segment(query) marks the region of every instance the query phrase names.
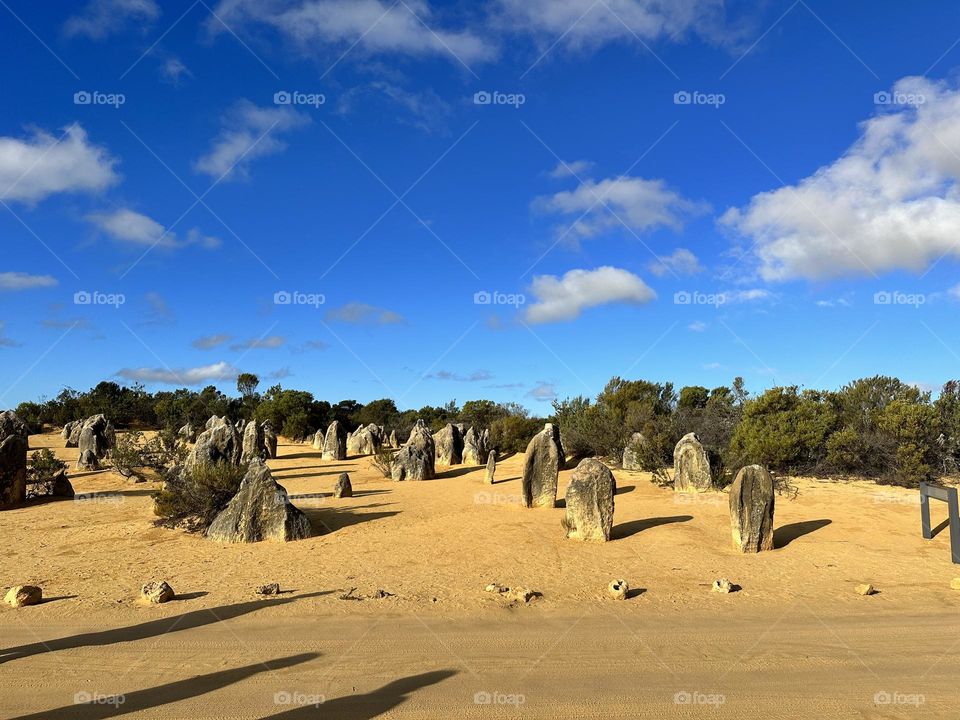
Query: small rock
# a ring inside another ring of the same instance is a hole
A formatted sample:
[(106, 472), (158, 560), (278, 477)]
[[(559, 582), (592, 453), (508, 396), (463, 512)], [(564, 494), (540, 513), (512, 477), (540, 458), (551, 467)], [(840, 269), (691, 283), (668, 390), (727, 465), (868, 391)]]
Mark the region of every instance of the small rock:
[(541, 595), (540, 593), (526, 588), (516, 588), (509, 592), (511, 599), (520, 602), (527, 603), (531, 600)]
[(713, 592), (728, 593), (733, 592), (733, 584), (729, 580), (725, 578), (721, 578), (714, 581), (712, 588)]
[(389, 592), (382, 589), (379, 589), (371, 596), (375, 599), (383, 599), (394, 596), (394, 594)]
[(856, 586), (855, 590), (859, 595), (866, 596), (873, 595), (878, 591), (870, 584), (862, 584)]
[(629, 590), (629, 584), (624, 579), (616, 579), (609, 584), (608, 589), (609, 594), (615, 599), (620, 600), (624, 600)]
[(269, 596), (278, 595), (280, 592), (280, 587), (278, 583), (272, 583), (260, 586), (258, 586), (255, 591), (259, 595)]
[(152, 582), (146, 584), (142, 587), (141, 596), (143, 600), (153, 604), (159, 604), (167, 602), (171, 600), (175, 597), (174, 591), (170, 585), (164, 581)]
[(8, 591), (4, 599), (6, 603), (14, 607), (19, 607), (33, 605), (40, 603), (42, 599), (42, 591), (40, 587), (27, 585), (23, 585), (13, 587)]
[(504, 593), (509, 592), (509, 588), (499, 584), (500, 583), (492, 583), (487, 585), (485, 589), (486, 592)]
[(959, 577), (952, 579), (950, 583), (950, 588), (954, 590), (960, 590), (960, 577)]
[(352, 484), (348, 473), (345, 472), (340, 474), (334, 489), (334, 498), (348, 498), (353, 497)]

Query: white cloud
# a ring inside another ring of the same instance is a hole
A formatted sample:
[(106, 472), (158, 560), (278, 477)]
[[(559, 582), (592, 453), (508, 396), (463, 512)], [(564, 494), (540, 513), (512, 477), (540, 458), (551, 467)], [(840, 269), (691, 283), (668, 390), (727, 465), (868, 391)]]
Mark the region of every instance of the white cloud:
[(0, 137), (0, 199), (28, 202), (37, 202), (55, 193), (72, 192), (98, 192), (110, 187), (119, 179), (114, 170), (115, 161), (105, 149), (89, 143), (86, 133), (81, 126), (75, 124), (66, 128), (61, 138), (36, 129), (29, 138)]
[(392, 311), (359, 302), (352, 302), (342, 307), (329, 310), (324, 317), (328, 320), (354, 324), (371, 324), (384, 325), (405, 323), (405, 318), (401, 315)]
[(98, 40), (121, 31), (129, 24), (135, 23), (142, 28), (156, 20), (162, 12), (155, 0), (90, 0), (80, 13), (69, 18), (64, 25), (64, 33), (69, 36), (83, 35)]
[(696, 274), (703, 271), (698, 259), (692, 252), (684, 248), (678, 248), (672, 254), (665, 256), (658, 256), (657, 260), (649, 264), (649, 270), (660, 278), (670, 273), (678, 276)]
[(556, 399), (557, 395), (555, 385), (547, 382), (540, 382), (532, 389), (526, 393), (526, 396), (541, 402), (548, 402)]
[(215, 335), (203, 336), (193, 341), (192, 346), (197, 349), (202, 350), (211, 350), (223, 345), (231, 340), (232, 336), (225, 334), (213, 334)]
[[(447, 121), (452, 112), (451, 106), (432, 89), (420, 91), (411, 91), (393, 83), (382, 81), (376, 81), (353, 88), (340, 96), (337, 103), (336, 113), (348, 116), (354, 112), (359, 104), (369, 101), (374, 107), (378, 100), (392, 109), (398, 107), (403, 112), (396, 118), (399, 122), (429, 133), (445, 133), (448, 128)], [(365, 108), (366, 112), (380, 112), (375, 109)]]
[(237, 179), (249, 177), (249, 165), (255, 159), (283, 151), (287, 144), (277, 137), (281, 133), (295, 129), (308, 123), (309, 119), (305, 114), (286, 107), (260, 107), (243, 98), (227, 112), (222, 119), (222, 128), (219, 134), (213, 141), (209, 152), (194, 163), (195, 170), (218, 179)]
[(776, 296), (773, 293), (765, 289), (754, 288), (756, 289), (751, 289), (731, 291), (727, 291), (721, 294), (724, 304), (746, 303), (772, 299)]
[(559, 192), (551, 196), (536, 198), (533, 204), (534, 208), (543, 212), (564, 215), (575, 215), (576, 219), (570, 233), (576, 238), (589, 238), (609, 229), (624, 225), (638, 232), (664, 227), (679, 230), (687, 216), (706, 210), (704, 205), (689, 200), (668, 188), (663, 180), (657, 179), (650, 180), (637, 177), (621, 176), (600, 181), (584, 180), (575, 190)]
[(705, 322), (700, 321), (696, 321), (688, 325), (688, 329), (694, 332), (702, 332), (706, 330), (708, 326)]
[(174, 232), (167, 232), (163, 225), (143, 214), (127, 208), (122, 208), (112, 211), (87, 214), (86, 219), (111, 238), (119, 242), (148, 247), (180, 248), (190, 245), (199, 245), (207, 249), (214, 249), (220, 246), (220, 239), (203, 235), (198, 229), (194, 228), (188, 231), (186, 240), (180, 241)]
[(491, 380), (494, 376), (488, 370), (477, 370), (467, 375), (465, 375), (449, 371), (443, 370), (427, 375), (428, 378), (442, 380), (448, 380), (462, 382), (474, 382)]
[(192, 386), (210, 382), (235, 380), (240, 372), (228, 363), (222, 361), (215, 364), (193, 368), (174, 370), (166, 368), (150, 368), (122, 369), (116, 373), (120, 377), (140, 382), (184, 386)]
[(547, 43), (557, 42), (572, 48), (591, 47), (610, 41), (647, 42), (663, 38), (674, 40), (692, 31), (710, 40), (720, 40), (724, 20), (724, 0), (606, 0), (599, 2), (593, 0), (497, 0), (505, 16), (503, 26), (514, 30), (531, 32)]
[(642, 279), (627, 270), (607, 266), (592, 270), (576, 269), (568, 272), (561, 278), (547, 275), (534, 277), (531, 290), (537, 300), (525, 310), (525, 319), (531, 323), (546, 323), (576, 319), (585, 308), (614, 303), (646, 304), (656, 298), (656, 294)]
[(555, 168), (549, 174), (550, 177), (556, 179), (563, 179), (574, 176), (579, 176), (587, 172), (594, 166), (593, 162), (585, 160), (578, 160), (569, 162), (559, 162)]
[(253, 339), (231, 346), (231, 350), (235, 351), (261, 349), (278, 349), (282, 347), (286, 344), (286, 339), (282, 336), (269, 336), (267, 337)]
[[(466, 64), (493, 59), (497, 48), (469, 30), (444, 29), (434, 19), (431, 7), (425, 0), (407, 0), (395, 3), (384, 0), (278, 0), (272, 3), (261, 0), (221, 0), (214, 12), (231, 28), (250, 23), (260, 23), (273, 28), (292, 41), (303, 51), (312, 51), (320, 44), (349, 48), (356, 54), (401, 54), (420, 57), (437, 56)], [(223, 25), (213, 19), (207, 24), (213, 32), (223, 32)]]
[(755, 195), (746, 207), (728, 209), (721, 221), (754, 244), (753, 254), (761, 277), (772, 282), (795, 278), (820, 279), (842, 276), (876, 274), (899, 269), (921, 271), (945, 255), (960, 257), (960, 119), (960, 92), (943, 83), (910, 76), (897, 82), (893, 92), (899, 96), (922, 96), (924, 103), (883, 106), (894, 110), (882, 112), (862, 124), (860, 137), (840, 158), (793, 185)]
[(160, 75), (162, 79), (171, 84), (178, 86), (183, 78), (193, 77), (192, 73), (182, 61), (176, 57), (167, 57), (160, 66)]
[(58, 285), (57, 279), (49, 275), (35, 275), (19, 272), (0, 272), (0, 291), (18, 291), (39, 288), (53, 287)]

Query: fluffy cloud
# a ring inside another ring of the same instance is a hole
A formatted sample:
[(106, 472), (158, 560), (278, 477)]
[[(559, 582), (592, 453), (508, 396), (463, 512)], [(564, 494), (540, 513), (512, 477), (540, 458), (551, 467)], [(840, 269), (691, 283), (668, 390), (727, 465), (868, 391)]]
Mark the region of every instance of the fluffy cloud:
[(232, 336), (225, 334), (213, 334), (215, 335), (203, 336), (193, 341), (192, 346), (197, 349), (202, 350), (211, 350), (221, 346), (231, 340)]
[(0, 199), (28, 202), (36, 202), (56, 193), (73, 192), (99, 192), (113, 185), (119, 179), (113, 168), (116, 162), (105, 149), (91, 144), (81, 126), (74, 124), (66, 129), (63, 135), (59, 138), (37, 129), (29, 138), (0, 137)]
[(209, 250), (220, 246), (220, 239), (203, 235), (198, 229), (194, 228), (188, 231), (186, 239), (180, 241), (175, 233), (167, 231), (164, 226), (147, 216), (127, 208), (122, 208), (112, 211), (89, 214), (86, 219), (114, 240), (135, 245), (151, 247), (178, 248), (190, 245), (199, 245)]
[(0, 275), (0, 291), (19, 291), (31, 289), (53, 287), (59, 284), (55, 277), (47, 275), (34, 275), (18, 272), (2, 272)]
[(541, 402), (548, 402), (557, 398), (557, 392), (554, 384), (544, 382), (540, 382), (532, 389), (526, 393), (526, 396)]
[(678, 248), (672, 254), (665, 256), (658, 256), (657, 260), (649, 264), (649, 270), (660, 278), (670, 273), (678, 276), (696, 274), (703, 271), (698, 259), (691, 251), (683, 248)]
[(796, 278), (821, 279), (841, 276), (877, 274), (898, 269), (920, 271), (945, 255), (960, 256), (960, 187), (960, 92), (943, 83), (910, 76), (894, 85), (894, 103), (862, 125), (859, 138), (840, 158), (793, 185), (755, 195), (746, 207), (727, 210), (721, 221), (753, 243), (753, 257), (761, 277), (772, 282)]
[(141, 27), (155, 21), (162, 13), (155, 0), (90, 0), (80, 13), (69, 18), (64, 25), (64, 32), (69, 36), (84, 36), (99, 40), (123, 30), (129, 24), (136, 24)]
[(342, 307), (329, 310), (324, 317), (328, 320), (353, 324), (374, 324), (378, 325), (401, 324), (405, 322), (403, 316), (395, 312), (363, 303), (353, 302)]
[(193, 386), (216, 381), (234, 381), (240, 372), (228, 363), (222, 361), (215, 364), (193, 368), (176, 370), (155, 368), (122, 369), (116, 373), (119, 377), (140, 382), (184, 386)]
[(579, 176), (587, 172), (593, 167), (594, 163), (586, 160), (579, 160), (568, 162), (559, 162), (555, 168), (548, 175), (555, 179), (564, 179), (573, 176)]
[(531, 290), (537, 300), (526, 309), (525, 318), (529, 323), (546, 323), (576, 319), (585, 308), (615, 303), (645, 304), (655, 299), (656, 294), (642, 279), (627, 270), (607, 266), (592, 270), (575, 269), (568, 272), (561, 278), (547, 275), (534, 277)]
[(542, 212), (563, 215), (575, 215), (576, 219), (570, 231), (574, 237), (589, 238), (622, 224), (638, 232), (667, 227), (677, 230), (681, 228), (685, 217), (706, 210), (705, 206), (687, 199), (666, 187), (665, 181), (658, 179), (649, 180), (637, 177), (622, 176), (599, 181), (585, 180), (574, 190), (560, 192), (551, 196), (537, 198), (532, 206)]
[(596, 46), (608, 42), (622, 40), (633, 42), (640, 40), (651, 41), (663, 38), (674, 39), (687, 33), (694, 32), (711, 40), (719, 40), (724, 22), (723, 0), (610, 0), (497, 0), (505, 16), (505, 25), (514, 30), (530, 32), (549, 43), (556, 42), (575, 48)]
[[(319, 45), (330, 45), (370, 55), (391, 53), (415, 56), (438, 56), (465, 63), (489, 60), (496, 56), (496, 49), (485, 40), (469, 31), (442, 28), (434, 21), (431, 6), (424, 0), (407, 0), (400, 2), (385, 0), (275, 0), (269, 3), (262, 0), (221, 0), (214, 11), (229, 27), (240, 27), (251, 23), (262, 24), (273, 28), (308, 52)], [(215, 32), (223, 32), (223, 24), (212, 18), (208, 27)]]
[(224, 115), (220, 133), (213, 141), (209, 152), (194, 163), (195, 170), (218, 179), (241, 179), (249, 177), (249, 164), (256, 159), (283, 151), (287, 144), (278, 138), (279, 134), (301, 127), (310, 121), (305, 114), (286, 107), (260, 107), (245, 99), (240, 101)]

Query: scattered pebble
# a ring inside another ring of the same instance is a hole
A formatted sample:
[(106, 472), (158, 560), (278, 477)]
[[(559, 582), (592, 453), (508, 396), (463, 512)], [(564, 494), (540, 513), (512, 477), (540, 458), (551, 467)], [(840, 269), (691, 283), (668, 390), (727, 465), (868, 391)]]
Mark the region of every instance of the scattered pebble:
[(856, 586), (855, 590), (859, 595), (866, 596), (873, 595), (878, 591), (870, 584), (862, 584)]
[(727, 578), (722, 578), (715, 580), (712, 586), (712, 590), (715, 592), (723, 593), (727, 594), (733, 592), (733, 585)]
[(141, 591), (141, 599), (152, 604), (158, 604), (165, 603), (171, 600), (175, 597), (175, 593), (171, 586), (164, 580), (159, 582), (151, 582), (144, 585)]
[(262, 586), (258, 586), (255, 591), (257, 595), (271, 596), (280, 594), (280, 587), (278, 583), (270, 583)]
[(621, 600), (625, 599), (630, 588), (626, 580), (620, 579), (615, 579), (608, 586), (608, 592), (614, 599)]
[(539, 592), (525, 588), (515, 588), (510, 591), (510, 598), (516, 601), (526, 603), (535, 598), (542, 596)]
[(954, 590), (960, 590), (960, 577), (956, 577), (958, 578), (953, 578), (950, 583), (950, 588)]
[(509, 592), (509, 588), (499, 584), (500, 583), (492, 583), (487, 585), (485, 589), (486, 592), (497, 593), (504, 593)]
[(14, 607), (19, 607), (33, 605), (40, 603), (42, 599), (42, 591), (40, 587), (28, 585), (13, 586), (7, 593), (4, 599), (6, 603)]
[(382, 589), (379, 589), (371, 596), (375, 599), (383, 599), (394, 596), (394, 594)]

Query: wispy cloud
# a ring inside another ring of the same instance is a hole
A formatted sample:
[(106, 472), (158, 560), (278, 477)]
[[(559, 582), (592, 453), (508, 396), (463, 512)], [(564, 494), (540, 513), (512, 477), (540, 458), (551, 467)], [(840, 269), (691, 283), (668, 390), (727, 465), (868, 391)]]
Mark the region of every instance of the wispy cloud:
[(401, 324), (405, 322), (405, 318), (398, 313), (382, 308), (359, 302), (353, 302), (341, 307), (328, 310), (324, 317), (329, 321), (333, 321), (354, 324), (388, 325), (393, 324)]
[(233, 351), (239, 351), (259, 349), (278, 349), (286, 345), (286, 338), (282, 336), (267, 336), (267, 337), (251, 339), (243, 342), (232, 345), (230, 349)]
[(232, 336), (227, 334), (213, 334), (215, 335), (203, 336), (193, 341), (192, 346), (197, 349), (202, 350), (211, 350), (221, 346), (228, 342), (232, 339)]
[(49, 275), (35, 275), (19, 272), (2, 272), (0, 275), (0, 291), (8, 291), (12, 292), (40, 288), (45, 288), (54, 287), (58, 285), (57, 279)]
[(69, 18), (64, 25), (64, 33), (68, 36), (84, 36), (98, 40), (123, 31), (133, 24), (140, 30), (144, 30), (160, 17), (161, 11), (155, 0), (90, 0), (79, 13)]
[(476, 370), (468, 374), (461, 374), (445, 370), (441, 370), (425, 376), (430, 379), (443, 380), (462, 382), (474, 382), (485, 381), (493, 379), (493, 374), (486, 370)]
[(122, 208), (111, 211), (92, 213), (86, 216), (87, 220), (107, 236), (118, 242), (136, 246), (173, 249), (196, 245), (208, 249), (217, 249), (221, 243), (218, 238), (207, 236), (195, 228), (188, 231), (186, 239), (180, 240), (174, 232), (169, 231), (161, 224), (146, 215), (127, 208)]
[(536, 386), (526, 393), (526, 397), (528, 397), (541, 402), (548, 402), (557, 398), (557, 392), (554, 384), (540, 381)]
[(118, 371), (116, 375), (123, 378), (140, 382), (182, 386), (193, 386), (211, 382), (235, 380), (239, 374), (238, 370), (228, 363), (222, 361), (211, 365), (183, 369), (173, 370), (166, 368), (125, 368)]

